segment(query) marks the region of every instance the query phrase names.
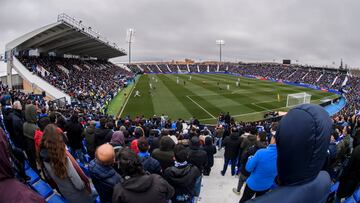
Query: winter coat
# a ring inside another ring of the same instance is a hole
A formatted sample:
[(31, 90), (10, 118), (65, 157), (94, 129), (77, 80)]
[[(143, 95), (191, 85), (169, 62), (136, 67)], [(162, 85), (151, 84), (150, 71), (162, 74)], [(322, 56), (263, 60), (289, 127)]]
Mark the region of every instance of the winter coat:
[(140, 152), (139, 154), (140, 160), (143, 166), (144, 170), (152, 174), (154, 173), (157, 174), (161, 175), (161, 167), (159, 161), (150, 156), (150, 154), (148, 153), (142, 153)]
[[(22, 114), (20, 110), (14, 110), (12, 114), (12, 128), (13, 128), (9, 133), (12, 140), (16, 147), (22, 148), (24, 147), (23, 138), (24, 140), (23, 128), (24, 120)], [(10, 133), (11, 131), (12, 133), (12, 134)]]
[(109, 133), (110, 129), (108, 129), (100, 127), (101, 128), (96, 128), (94, 133), (95, 139), (95, 149), (99, 146), (106, 143), (106, 135)]
[(187, 161), (195, 166), (202, 172), (204, 168), (207, 164), (207, 160), (208, 160), (207, 154), (203, 149), (199, 147), (193, 146), (190, 145), (188, 149), (188, 156)]
[(130, 177), (126, 179), (122, 182), (117, 184), (114, 188), (112, 199), (112, 203), (167, 203), (167, 200), (173, 196), (174, 192), (174, 188), (165, 180), (160, 176), (156, 174), (152, 174), (150, 175), (146, 174), (141, 176)]
[(277, 155), (276, 144), (271, 144), (265, 149), (261, 149), (256, 152), (254, 156), (249, 158), (246, 165), (246, 169), (250, 174), (249, 178), (246, 181), (248, 187), (254, 191), (263, 191), (269, 189), (274, 183), (275, 178), (277, 174), (277, 169), (276, 165)]
[[(210, 167), (209, 168), (213, 166), (214, 164), (214, 154), (216, 154), (216, 150), (217, 151), (215, 146), (211, 143), (208, 145), (205, 145), (203, 148), (204, 152), (205, 151), (207, 155), (207, 162), (206, 167)], [(205, 144), (207, 144), (209, 142), (208, 140), (210, 139), (210, 142), (212, 142), (210, 137), (207, 137), (205, 140)]]
[(240, 169), (242, 174), (243, 175), (247, 177), (251, 174), (247, 171), (246, 172), (246, 167), (245, 167), (247, 163), (249, 157), (255, 155), (255, 154), (259, 149), (264, 148), (267, 146), (263, 143), (259, 141), (258, 140), (255, 144), (255, 145), (250, 146), (246, 151), (241, 154), (240, 163), (237, 164), (240, 165)]
[(68, 140), (68, 144), (70, 148), (74, 150), (81, 149), (82, 147), (82, 138), (83, 140), (82, 133), (83, 129), (81, 124), (77, 122), (69, 121), (66, 126), (65, 128), (67, 133), (66, 133)]
[(193, 197), (195, 193), (195, 182), (196, 180), (201, 174), (198, 168), (195, 166), (191, 164), (186, 164), (188, 165), (177, 167), (173, 166), (166, 169), (163, 176), (174, 188), (175, 189), (175, 193), (172, 199), (173, 202), (176, 202), (176, 196), (181, 195), (187, 195), (191, 197)]
[(233, 159), (237, 157), (238, 157), (239, 152), (241, 143), (241, 140), (238, 134), (234, 133), (229, 136), (225, 137), (221, 145), (225, 147), (224, 157), (227, 158)]
[(171, 138), (169, 137), (162, 137), (160, 141), (160, 148), (155, 149), (152, 154), (151, 156), (157, 160), (158, 160), (161, 166), (163, 172), (167, 168), (174, 165), (174, 159), (173, 161), (174, 154), (173, 149), (175, 144)]
[(90, 125), (85, 129), (84, 133), (86, 141), (86, 143), (87, 151), (90, 157), (93, 158), (95, 157), (95, 137), (94, 133), (95, 131), (95, 127), (94, 125)]
[(24, 203), (45, 203), (45, 200), (40, 195), (36, 193), (27, 186), (16, 179), (12, 166), (14, 164), (10, 160), (10, 156), (9, 151), (10, 153), (9, 145), (8, 141), (3, 130), (0, 127), (0, 201), (5, 203), (9, 202)]
[(308, 202), (321, 203), (326, 202), (331, 185), (331, 181), (328, 173), (321, 170), (325, 163), (332, 130), (332, 122), (328, 114), (323, 108), (318, 105), (310, 104), (303, 104), (293, 108), (282, 118), (276, 131), (277, 161), (277, 170), (278, 174), (277, 178), (279, 187), (261, 196), (249, 201), (263, 203), (267, 202), (300, 203)]
[(339, 179), (340, 181), (339, 187), (337, 191), (337, 195), (338, 197), (343, 198), (347, 197), (353, 194), (355, 190), (360, 183), (360, 146), (357, 146), (353, 151), (349, 162), (347, 166), (345, 167), (343, 172)]
[(150, 147), (149, 152), (151, 155), (152, 153), (155, 149), (159, 148), (160, 138), (158, 137), (153, 136), (149, 136), (147, 139), (148, 142)]
[(34, 139), (36, 152), (39, 153), (40, 151), (40, 146), (43, 135), (43, 132), (39, 129), (38, 128), (35, 132)]
[(37, 128), (38, 128), (36, 124), (37, 120), (37, 115), (35, 106), (33, 104), (29, 104), (25, 106), (25, 118), (26, 122), (23, 125), (23, 132), (25, 137), (30, 139), (34, 139), (35, 132)]
[(116, 172), (112, 166), (106, 166), (99, 164), (94, 158), (89, 164), (89, 170), (90, 176), (97, 192), (98, 192), (100, 197), (100, 201), (103, 203), (107, 203), (112, 201), (112, 197), (113, 191), (114, 186), (121, 181), (121, 176)]

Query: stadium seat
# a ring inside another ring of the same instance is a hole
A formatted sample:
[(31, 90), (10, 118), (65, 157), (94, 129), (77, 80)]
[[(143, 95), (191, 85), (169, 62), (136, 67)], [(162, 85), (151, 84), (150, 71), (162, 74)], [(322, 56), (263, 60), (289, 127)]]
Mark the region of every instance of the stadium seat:
[(48, 198), (47, 203), (67, 203), (67, 202), (64, 198), (57, 194), (54, 194)]
[(355, 191), (353, 195), (354, 198), (356, 202), (360, 202), (360, 187), (358, 187)]
[(25, 161), (25, 162), (24, 166), (25, 170), (28, 170), (30, 167), (29, 163), (27, 162), (29, 161)]
[(85, 175), (89, 177), (89, 173), (88, 166), (85, 165), (79, 162), (78, 163), (79, 165), (85, 174)]
[(339, 182), (337, 182), (333, 184), (330, 189), (330, 193), (336, 192), (339, 186)]
[(351, 197), (346, 198), (344, 202), (342, 203), (356, 203), (355, 198), (354, 200), (353, 196), (349, 196)]
[(34, 183), (31, 187), (40, 194), (40, 196), (44, 197), (45, 198), (49, 197), (53, 192), (53, 190), (47, 183), (42, 180), (37, 181), (39, 182)]
[(88, 154), (84, 154), (84, 157), (83, 155), (85, 163), (89, 163), (91, 160), (90, 156)]
[(95, 203), (101, 203), (100, 198), (98, 195), (95, 201)]
[(40, 178), (38, 174), (31, 168), (29, 167), (26, 171), (25, 173), (27, 173), (25, 174), (31, 178), (29, 181), (26, 181), (31, 185), (38, 181), (39, 179), (40, 181)]

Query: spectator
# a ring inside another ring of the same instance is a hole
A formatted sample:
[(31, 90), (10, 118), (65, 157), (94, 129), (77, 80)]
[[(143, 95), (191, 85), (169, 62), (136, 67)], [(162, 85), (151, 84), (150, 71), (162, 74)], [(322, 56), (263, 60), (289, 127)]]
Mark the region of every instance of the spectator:
[(94, 135), (95, 137), (95, 149), (99, 146), (106, 143), (106, 136), (110, 130), (106, 128), (106, 122), (107, 122), (106, 118), (101, 118), (100, 121), (100, 127), (95, 129)]
[(209, 176), (211, 171), (211, 168), (214, 164), (214, 155), (216, 152), (216, 147), (214, 145), (211, 137), (206, 137), (205, 140), (205, 146), (203, 148), (207, 155), (207, 163), (205, 167), (204, 168), (203, 175)]
[(11, 124), (12, 129), (9, 130), (7, 127), (10, 137), (13, 142), (15, 146), (21, 149), (24, 149), (24, 143), (23, 125), (24, 121), (22, 113), (22, 106), (20, 102), (21, 101), (15, 101), (13, 105), (13, 109), (11, 117), (12, 117)]
[(173, 196), (174, 192), (174, 188), (166, 181), (160, 176), (156, 174), (146, 174), (143, 169), (140, 159), (133, 151), (125, 148), (120, 153), (120, 166), (124, 176), (124, 181), (117, 184), (114, 188), (112, 199), (112, 203), (133, 203), (137, 202), (146, 203), (167, 203), (169, 199)]
[(241, 203), (245, 202), (253, 197), (254, 193), (256, 198), (266, 193), (271, 187), (274, 183), (275, 178), (277, 174), (277, 170), (276, 165), (277, 157), (276, 142), (274, 137), (272, 136), (270, 144), (266, 149), (259, 149), (252, 158), (251, 155), (246, 164), (246, 169), (250, 174), (249, 178), (246, 181), (246, 186), (240, 202)]
[(24, 184), (18, 181), (15, 177), (14, 171), (12, 167), (10, 151), (10, 147), (7, 139), (3, 130), (0, 128), (0, 195), (0, 202), (32, 203), (45, 203), (44, 199)]
[(199, 169), (195, 166), (187, 162), (187, 152), (184, 146), (180, 144), (177, 144), (174, 149), (175, 165), (167, 168), (164, 173), (164, 178), (175, 188), (175, 193), (172, 199), (172, 203), (179, 203), (192, 202), (195, 195), (195, 185), (196, 181), (201, 175)]
[(136, 127), (134, 131), (134, 135), (135, 139), (131, 142), (130, 146), (131, 150), (132, 150), (137, 154), (139, 153), (139, 149), (137, 143), (139, 138), (144, 136), (144, 133), (142, 128), (140, 127)]
[(125, 145), (125, 139), (124, 135), (122, 131), (115, 131), (112, 136), (110, 143), (113, 147), (120, 147), (118, 146), (124, 147)]
[(221, 170), (221, 175), (225, 175), (229, 163), (231, 160), (231, 175), (234, 176), (235, 174), (235, 169), (236, 163), (238, 156), (240, 148), (241, 142), (241, 140), (237, 131), (233, 131), (230, 136), (228, 136), (223, 140), (222, 145), (223, 146), (225, 147), (224, 158), (224, 164), (222, 172)]
[(97, 192), (99, 193), (100, 198), (100, 202), (105, 203), (111, 203), (112, 199), (113, 189), (115, 185), (121, 181), (121, 176), (116, 172), (112, 166), (115, 160), (115, 155), (114, 148), (109, 144), (103, 144), (97, 148), (96, 153), (96, 158), (90, 162), (89, 167), (90, 176), (95, 187)]
[(215, 135), (215, 142), (218, 148), (218, 150), (220, 150), (222, 146), (222, 142), (224, 131), (223, 127), (224, 126), (220, 125), (216, 128)]
[(39, 127), (35, 132), (34, 138), (35, 144), (36, 154), (39, 154), (41, 141), (42, 140), (43, 132), (45, 128), (49, 123), (50, 125), (50, 121), (49, 117), (41, 117), (38, 122), (38, 127)]
[(157, 148), (159, 148), (159, 141), (160, 143), (159, 132), (157, 130), (153, 129), (151, 131), (150, 129), (150, 134), (148, 138), (147, 139), (148, 142), (150, 146), (149, 153), (152, 154), (153, 150)]
[(174, 153), (173, 151), (175, 144), (171, 138), (167, 136), (165, 136), (160, 139), (160, 146), (159, 148), (154, 150), (152, 154), (152, 157), (159, 161), (160, 164), (163, 172), (165, 169), (171, 166), (173, 166), (174, 162), (173, 157), (174, 157)]
[(96, 122), (91, 120), (89, 124), (84, 131), (84, 138), (85, 136), (87, 152), (91, 159), (94, 159), (95, 155), (95, 128)]
[(79, 166), (74, 158), (66, 151), (65, 144), (63, 140), (61, 133), (55, 125), (50, 124), (45, 128), (40, 149), (40, 156), (42, 160), (44, 167), (46, 176), (51, 178), (55, 182), (58, 189), (60, 193), (64, 196), (67, 201), (71, 203), (84, 202), (91, 202), (92, 200), (90, 184), (88, 179)]
[(83, 147), (82, 141), (83, 137), (81, 136), (83, 135), (82, 133), (83, 129), (81, 124), (79, 123), (79, 119), (77, 113), (74, 113), (71, 117), (67, 124), (65, 128), (67, 133), (66, 133), (68, 140), (68, 145), (71, 149), (71, 150), (73, 157), (77, 157), (80, 161), (82, 163), (84, 163), (84, 160), (82, 150), (82, 145)]
[(307, 202), (326, 202), (330, 189), (331, 181), (328, 173), (321, 170), (324, 165), (327, 156), (327, 152), (332, 128), (332, 123), (326, 111), (321, 106), (310, 104), (303, 104), (292, 109), (283, 117), (278, 126), (276, 134), (277, 152), (277, 183), (279, 187), (258, 198), (254, 199), (248, 202), (256, 202), (260, 203), (265, 202), (300, 203)]
[(36, 172), (38, 170), (36, 162), (36, 154), (35, 143), (34, 138), (35, 132), (38, 128), (36, 124), (37, 120), (36, 107), (32, 104), (28, 104), (25, 108), (25, 117), (26, 121), (23, 125), (23, 131), (25, 139), (25, 150), (28, 158), (29, 164)]
[(161, 168), (160, 164), (157, 160), (150, 156), (150, 153), (148, 152), (149, 148), (149, 145), (145, 137), (141, 137), (140, 139), (139, 137), (137, 144), (139, 149), (139, 153), (138, 154), (140, 158), (140, 160), (143, 166), (144, 170), (152, 174), (157, 174), (161, 175)]

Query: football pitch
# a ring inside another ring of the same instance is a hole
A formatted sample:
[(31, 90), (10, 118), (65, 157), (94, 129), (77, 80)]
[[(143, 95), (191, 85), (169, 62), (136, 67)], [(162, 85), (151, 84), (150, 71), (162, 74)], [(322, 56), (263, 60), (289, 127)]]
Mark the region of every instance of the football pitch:
[[(337, 96), (332, 93), (267, 81), (240, 77), (223, 74), (193, 74), (189, 75), (185, 74), (149, 74), (138, 77), (137, 82), (121, 92), (111, 103), (109, 107), (108, 113), (117, 116), (123, 117), (127, 115), (132, 117), (141, 116), (150, 117), (154, 115), (166, 115), (173, 120), (180, 118), (187, 120), (194, 117), (200, 120), (202, 123), (211, 124), (215, 123), (220, 112), (229, 112), (237, 121), (250, 121), (261, 120), (266, 112), (271, 111), (287, 111), (286, 104), (287, 94), (305, 92), (312, 95), (311, 100), (312, 103), (320, 103), (320, 100), (327, 98), (334, 98)], [(140, 96), (135, 96), (136, 91), (139, 91)], [(239, 87), (235, 84), (240, 78)]]

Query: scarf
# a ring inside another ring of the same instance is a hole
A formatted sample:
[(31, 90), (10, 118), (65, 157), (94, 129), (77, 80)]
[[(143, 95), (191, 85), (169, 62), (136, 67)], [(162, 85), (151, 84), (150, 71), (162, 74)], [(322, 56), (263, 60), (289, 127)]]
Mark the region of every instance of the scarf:
[(175, 167), (187, 166), (185, 165), (189, 164), (186, 162), (188, 161), (180, 162), (175, 161)]
[(73, 166), (77, 172), (80, 177), (83, 181), (86, 187), (86, 189), (91, 195), (92, 191), (90, 185), (90, 184), (89, 180), (80, 167), (77, 162), (67, 150), (66, 149), (66, 154), (67, 156), (70, 160)]

